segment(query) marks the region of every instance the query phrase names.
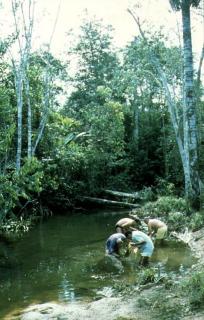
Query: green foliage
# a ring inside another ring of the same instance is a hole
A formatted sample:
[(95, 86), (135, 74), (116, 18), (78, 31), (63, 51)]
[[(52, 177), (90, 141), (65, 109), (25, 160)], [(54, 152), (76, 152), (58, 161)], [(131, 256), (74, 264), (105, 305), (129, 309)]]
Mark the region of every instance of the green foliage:
[[(39, 133), (39, 125), (43, 118), (45, 125), (43, 134), (35, 153), (37, 160), (26, 160), (19, 174), (15, 173), (14, 167), (16, 147), (16, 102), (13, 77), (8, 71), (8, 65), (5, 61), (0, 62), (1, 75), (0, 94), (0, 115), (2, 122), (0, 133), (0, 156), (1, 202), (2, 218), (21, 208), (26, 201), (31, 201), (36, 194), (44, 201), (51, 200), (64, 206), (74, 206), (80, 195), (94, 195), (101, 192), (103, 188), (111, 188), (124, 191), (143, 189), (142, 195), (146, 202), (155, 200), (155, 194), (164, 196), (153, 203), (148, 203), (144, 209), (149, 214), (160, 216), (165, 215), (175, 226), (181, 217), (171, 217), (171, 212), (185, 212), (185, 205), (181, 199), (173, 197), (177, 188), (182, 189), (183, 178), (181, 165), (173, 131), (157, 71), (151, 62), (149, 44), (166, 73), (169, 86), (179, 88), (181, 81), (181, 57), (179, 47), (166, 47), (166, 40), (161, 31), (149, 32), (146, 40), (137, 36), (119, 55), (112, 45), (112, 30), (110, 26), (104, 26), (98, 21), (86, 20), (81, 27), (81, 33), (69, 50), (68, 60), (76, 59), (78, 63), (75, 74), (68, 79), (64, 63), (45, 50), (41, 50), (30, 55), (28, 73), (32, 114), (32, 139), (33, 145)], [(22, 158), (27, 156), (27, 107), (25, 102), (23, 108), (23, 123)], [(71, 88), (65, 104), (59, 99), (65, 80), (67, 87)], [(197, 215), (192, 222), (192, 229), (201, 224), (201, 219)], [(179, 98), (177, 104), (178, 117), (182, 116)], [(2, 47), (2, 58), (4, 52)]]
[[(25, 191), (22, 193), (22, 197), (25, 193), (25, 197), (28, 197), (28, 195), (34, 193), (32, 194), (39, 193), (42, 189), (42, 184), (41, 186), (43, 176), (42, 167), (41, 163), (35, 158), (34, 157), (30, 159), (25, 159), (25, 162), (20, 171), (18, 175), (15, 176), (16, 180), (18, 184), (19, 191), (23, 190)], [(21, 193), (18, 194), (21, 195)]]
[(176, 190), (175, 189), (175, 185), (172, 183), (165, 180), (166, 179), (159, 178), (157, 182), (156, 191), (161, 197), (161, 195), (164, 196), (171, 196), (175, 195)]
[(10, 216), (13, 216), (16, 208), (20, 209), (23, 205), (25, 201), (32, 200), (35, 194), (39, 193), (43, 189), (41, 184), (43, 175), (42, 168), (40, 163), (37, 159), (33, 158), (31, 159), (27, 159), (18, 174), (15, 172), (5, 175), (0, 175), (0, 217), (0, 221), (4, 220)]
[(184, 280), (181, 285), (182, 294), (183, 294), (188, 298), (190, 305), (192, 309), (201, 308), (203, 308), (204, 302), (204, 272), (194, 272), (196, 273), (192, 274), (190, 278)]
[(154, 215), (160, 216), (168, 214), (168, 213), (177, 212), (185, 213), (186, 211), (186, 204), (185, 199), (171, 196), (161, 196), (163, 197), (159, 197), (157, 201), (148, 203), (144, 206), (144, 210), (145, 210)]
[[(112, 79), (114, 79), (115, 70), (117, 70), (119, 65), (119, 61), (115, 53), (112, 48), (111, 41), (112, 39), (110, 27), (104, 27), (100, 22), (96, 21), (85, 21), (81, 28), (81, 34), (77, 38), (78, 42), (74, 44), (71, 50), (71, 57), (76, 56), (78, 63), (78, 68), (73, 80), (73, 84), (76, 90), (74, 90), (69, 99), (66, 108), (66, 112), (70, 115), (78, 119), (82, 120), (84, 115), (84, 110), (90, 111), (92, 114), (96, 104), (101, 104), (102, 90), (96, 88), (103, 88), (101, 87), (111, 88), (111, 92), (113, 90), (112, 85)], [(105, 94), (110, 96), (110, 91), (108, 88), (105, 93)]]
[(141, 270), (138, 275), (138, 284), (140, 285), (144, 285), (148, 283), (152, 283), (156, 282), (157, 276), (158, 274), (156, 269), (154, 268), (146, 268), (142, 270)]
[(153, 319), (166, 320), (182, 320), (183, 318), (184, 307), (181, 301), (180, 300), (175, 298), (175, 296), (168, 292), (162, 290), (157, 293), (155, 293), (151, 300), (152, 317)]
[(177, 212), (178, 211), (169, 213), (168, 218), (167, 217), (169, 229), (171, 231), (179, 231), (184, 232), (185, 228), (188, 226), (189, 222), (189, 218), (187, 218), (185, 214), (179, 211)]
[(146, 187), (144, 188), (140, 191), (140, 195), (144, 202), (148, 202), (157, 200), (155, 198), (156, 196), (152, 188), (150, 187)]
[(202, 227), (204, 226), (204, 217), (203, 212), (197, 212), (193, 213), (190, 217), (189, 226), (190, 229), (194, 231), (198, 230)]
[(1, 224), (0, 225), (0, 232), (6, 236), (7, 236), (10, 238), (14, 235), (19, 237), (30, 230), (34, 223), (35, 219), (35, 217), (34, 216), (30, 216), (25, 218), (23, 217), (18, 218), (16, 217), (11, 218), (13, 219), (8, 219)]
[(180, 10), (184, 4), (191, 6), (192, 5), (193, 7), (197, 7), (201, 1), (202, 0), (189, 0), (184, 2), (184, 3), (183, 5), (183, 1), (179, 0), (170, 0), (170, 3), (173, 9), (174, 8), (176, 10)]
[(0, 175), (0, 220), (4, 220), (6, 217), (8, 213), (9, 213), (14, 209), (18, 202), (18, 194), (16, 191), (16, 187), (12, 180), (13, 180), (11, 176), (10, 175), (4, 176), (5, 175)]
[[(156, 201), (150, 202), (145, 203), (143, 207), (142, 208), (137, 210), (139, 215), (142, 217), (149, 216), (154, 218), (155, 217), (160, 217), (162, 221), (165, 221), (168, 225), (169, 232), (170, 231), (184, 231), (185, 228), (189, 225), (190, 217), (186, 215), (186, 206), (185, 199), (181, 198), (178, 198), (174, 196), (160, 196)], [(192, 214), (192, 218), (193, 220), (193, 216)]]
[(1, 121), (0, 132), (0, 160), (1, 158), (0, 167), (0, 173), (6, 171), (6, 168), (10, 166), (13, 159), (13, 147), (16, 128), (15, 119), (15, 111), (12, 105), (10, 100), (12, 95), (12, 90), (10, 86), (7, 67), (6, 65), (0, 63), (0, 74), (1, 72), (0, 81), (1, 85), (0, 86), (0, 117)]

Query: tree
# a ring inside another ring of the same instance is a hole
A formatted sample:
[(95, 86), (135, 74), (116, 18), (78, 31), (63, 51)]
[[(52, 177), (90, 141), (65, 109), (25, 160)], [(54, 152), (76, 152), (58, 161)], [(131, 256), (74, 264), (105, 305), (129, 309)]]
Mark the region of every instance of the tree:
[(104, 26), (99, 21), (85, 21), (81, 28), (81, 34), (77, 42), (70, 51), (74, 55), (78, 62), (76, 72), (72, 79), (74, 89), (67, 101), (63, 113), (67, 116), (72, 117), (80, 122), (81, 126), (81, 131), (88, 133), (85, 142), (86, 147), (84, 152), (86, 161), (84, 170), (84, 174), (88, 188), (91, 192), (95, 192), (99, 186), (104, 187), (108, 180), (110, 181), (111, 174), (116, 176), (121, 162), (118, 158), (122, 159), (124, 144), (124, 121), (123, 106), (120, 102), (117, 96), (117, 88), (115, 76), (120, 68), (120, 64), (114, 48), (112, 46), (111, 28)]
[(81, 33), (76, 44), (70, 50), (71, 58), (77, 61), (77, 71), (71, 80), (74, 89), (70, 96), (67, 111), (76, 117), (79, 117), (81, 121), (85, 114), (85, 110), (91, 109), (91, 105), (94, 109), (95, 102), (98, 103), (97, 87), (102, 86), (109, 88), (111, 88), (113, 77), (114, 79), (115, 71), (119, 67), (119, 62), (111, 44), (112, 39), (111, 32), (112, 30), (110, 26), (105, 27), (99, 21), (86, 21), (81, 27)]
[[(133, 11), (129, 10), (130, 13), (139, 27), (140, 33), (147, 45), (149, 52), (149, 59), (156, 69), (158, 74), (158, 78), (164, 90), (167, 103), (178, 146), (183, 168), (185, 183), (185, 193), (188, 207), (196, 209), (200, 208), (200, 183), (198, 163), (198, 148), (197, 133), (196, 110), (196, 105), (194, 81), (191, 35), (190, 14), (190, 9), (191, 5), (198, 5), (199, 1), (183, 1), (174, 1), (175, 9), (182, 9), (183, 35), (183, 77), (180, 91), (181, 95), (180, 102), (178, 98), (178, 93), (175, 97), (172, 93), (169, 82), (169, 78), (166, 73), (154, 49), (152, 42), (147, 39), (146, 34), (142, 29), (139, 19), (134, 13)], [(182, 107), (182, 123), (178, 107), (181, 103)]]
[(196, 107), (196, 99), (194, 81), (193, 57), (192, 48), (191, 23), (191, 17), (190, 12), (191, 6), (198, 7), (200, 0), (170, 0), (172, 7), (176, 10), (181, 10), (182, 16), (183, 49), (183, 71), (184, 75), (183, 84), (184, 91), (183, 104), (183, 118), (184, 138), (183, 142), (185, 153), (185, 161), (183, 162), (185, 178), (185, 193), (190, 205), (196, 209), (200, 207), (200, 182), (198, 160), (198, 134), (197, 130)]
[[(18, 57), (15, 59), (12, 55), (13, 74), (14, 72), (15, 85), (17, 104), (17, 142), (16, 165), (16, 170), (19, 171), (21, 166), (22, 142), (22, 124), (23, 102), (23, 87), (25, 82), (27, 100), (28, 110), (28, 155), (31, 156), (31, 108), (29, 96), (29, 82), (27, 76), (27, 71), (29, 62), (29, 58), (31, 47), (31, 43), (33, 27), (34, 17), (34, 0), (28, 0), (28, 8), (25, 8), (25, 4), (21, 1), (16, 0), (12, 0), (12, 11), (14, 20), (14, 24), (16, 37), (18, 44)], [(26, 20), (25, 13), (26, 9), (28, 16)]]

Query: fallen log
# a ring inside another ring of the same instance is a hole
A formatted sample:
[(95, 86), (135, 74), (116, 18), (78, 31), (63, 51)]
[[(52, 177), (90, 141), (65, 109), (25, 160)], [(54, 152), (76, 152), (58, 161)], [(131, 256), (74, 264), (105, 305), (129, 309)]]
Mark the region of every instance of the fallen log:
[(111, 206), (120, 207), (123, 208), (121, 207), (133, 208), (137, 208), (141, 206), (137, 204), (127, 203), (128, 202), (115, 201), (106, 199), (90, 197), (81, 197), (82, 200), (86, 200), (91, 202), (100, 204), (109, 206), (109, 205)]
[(138, 192), (130, 193), (120, 192), (111, 190), (107, 190), (107, 189), (103, 191), (107, 194), (109, 194), (115, 196), (127, 198), (136, 199), (141, 199), (141, 197), (140, 197)]

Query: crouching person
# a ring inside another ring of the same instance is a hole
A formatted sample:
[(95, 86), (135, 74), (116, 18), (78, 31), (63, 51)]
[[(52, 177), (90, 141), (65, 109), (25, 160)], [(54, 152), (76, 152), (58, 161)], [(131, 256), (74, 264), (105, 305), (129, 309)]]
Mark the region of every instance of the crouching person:
[(124, 234), (128, 231), (137, 230), (137, 228), (141, 223), (140, 218), (135, 215), (130, 215), (130, 219), (129, 217), (123, 218), (118, 221), (115, 226), (116, 228), (116, 232), (120, 233), (124, 233)]
[(121, 255), (123, 255), (123, 251), (126, 250), (127, 250), (127, 239), (125, 235), (121, 233), (114, 233), (107, 239), (106, 244), (106, 249), (105, 247), (106, 254), (111, 255), (113, 255), (117, 257)]
[(148, 234), (150, 237), (154, 237), (155, 235), (155, 241), (158, 243), (163, 243), (164, 240), (167, 235), (167, 232), (168, 228), (166, 224), (160, 220), (155, 218), (145, 218), (144, 221), (148, 227)]
[(107, 239), (105, 249), (106, 254), (106, 258), (108, 258), (108, 265), (111, 266), (111, 270), (113, 271), (117, 270), (117, 272), (124, 272), (124, 268), (122, 263), (120, 259), (118, 259), (119, 257), (124, 256), (126, 255), (127, 249), (128, 241), (125, 235), (121, 233), (114, 233)]
[(130, 243), (134, 250), (135, 247), (139, 249), (138, 250), (140, 254), (140, 259), (139, 264), (145, 266), (149, 264), (149, 260), (153, 253), (154, 249), (154, 245), (150, 237), (142, 231), (137, 230), (130, 232), (130, 231), (126, 233), (127, 238), (129, 239)]

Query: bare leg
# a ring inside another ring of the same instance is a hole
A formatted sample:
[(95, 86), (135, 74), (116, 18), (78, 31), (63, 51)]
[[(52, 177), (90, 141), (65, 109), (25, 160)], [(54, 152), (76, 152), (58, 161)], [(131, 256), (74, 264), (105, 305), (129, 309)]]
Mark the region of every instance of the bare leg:
[(149, 263), (149, 257), (145, 256), (142, 256), (140, 261), (139, 264), (143, 266), (147, 266)]

